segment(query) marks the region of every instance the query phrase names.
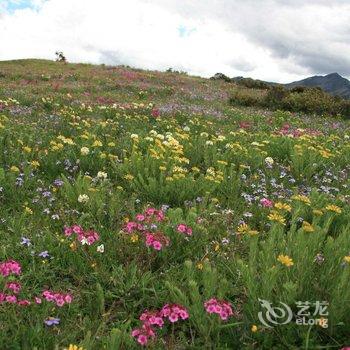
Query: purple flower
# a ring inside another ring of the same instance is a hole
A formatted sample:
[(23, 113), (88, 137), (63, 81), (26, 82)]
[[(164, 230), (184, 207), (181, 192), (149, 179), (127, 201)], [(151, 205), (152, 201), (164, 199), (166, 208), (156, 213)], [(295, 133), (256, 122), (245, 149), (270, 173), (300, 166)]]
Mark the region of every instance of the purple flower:
[(54, 185), (58, 187), (61, 187), (64, 183), (61, 179), (57, 179), (55, 180), (54, 181)]
[(31, 245), (30, 239), (29, 239), (25, 237), (20, 238), (22, 239), (20, 244), (22, 245), (26, 245), (27, 247)]
[(48, 251), (43, 251), (37, 255), (43, 258), (47, 258), (51, 255), (49, 255)]
[(44, 323), (48, 326), (50, 326), (59, 325), (60, 321), (60, 319), (59, 318), (49, 317), (48, 319), (44, 320)]

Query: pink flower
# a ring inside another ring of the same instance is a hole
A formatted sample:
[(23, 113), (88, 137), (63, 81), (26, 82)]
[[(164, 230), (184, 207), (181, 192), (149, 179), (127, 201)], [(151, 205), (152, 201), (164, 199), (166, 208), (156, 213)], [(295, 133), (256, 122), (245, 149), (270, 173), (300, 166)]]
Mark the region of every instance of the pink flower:
[(133, 329), (131, 335), (135, 338), (136, 338), (138, 343), (141, 345), (147, 345), (148, 342), (150, 338), (154, 338), (155, 337), (155, 333), (152, 328), (148, 323), (144, 323), (141, 328)]
[(37, 297), (34, 298), (36, 304), (41, 304), (42, 302), (41, 298)]
[(7, 295), (5, 299), (7, 301), (5, 302), (12, 303), (16, 303), (17, 301), (17, 297), (13, 295)]
[(7, 261), (0, 264), (0, 274), (5, 277), (10, 275), (11, 274), (19, 275), (21, 272), (21, 266), (17, 261), (11, 260), (9, 261)]
[(6, 284), (6, 288), (7, 288), (13, 291), (14, 294), (18, 294), (20, 292), (21, 288), (21, 287), (20, 283), (16, 282), (9, 282)]
[(215, 313), (219, 315), (222, 320), (227, 320), (231, 315), (232, 317), (233, 313), (231, 305), (229, 302), (222, 300), (217, 300), (216, 298), (212, 298), (210, 299), (204, 303), (204, 306), (206, 310), (209, 314)]
[(69, 304), (71, 303), (73, 299), (71, 295), (67, 294), (66, 294), (64, 298), (65, 302)]
[(148, 232), (145, 234), (146, 238), (146, 246), (151, 246), (156, 250), (158, 251), (162, 249), (163, 246), (168, 246), (170, 241), (169, 240), (163, 233), (159, 232), (154, 233)]
[(159, 109), (153, 108), (151, 113), (154, 118), (158, 118), (160, 116), (160, 112)]
[(157, 311), (151, 312), (146, 310), (142, 315), (141, 313), (140, 319), (145, 325), (145, 323), (149, 323), (151, 325), (155, 325), (161, 328), (163, 327), (164, 322), (161, 316), (159, 311)]
[(71, 228), (74, 233), (78, 234), (82, 234), (84, 232), (82, 227), (78, 225), (73, 225)]
[(0, 303), (4, 302), (6, 298), (6, 295), (4, 293), (0, 293)]
[(164, 305), (160, 313), (161, 313), (162, 317), (168, 318), (171, 323), (177, 322), (180, 318), (183, 320), (187, 319), (189, 316), (188, 312), (185, 307), (182, 306), (177, 304), (168, 304)]
[(145, 220), (145, 216), (142, 214), (137, 214), (136, 216), (136, 220), (141, 222)]
[(273, 206), (273, 202), (270, 200), (266, 198), (262, 198), (260, 201), (261, 205), (264, 207), (271, 207)]
[[(69, 294), (64, 294), (47, 290), (42, 293), (42, 295), (46, 301), (51, 302), (55, 302), (58, 307), (62, 307), (65, 303), (69, 303), (68, 304), (72, 302), (72, 296)], [(35, 298), (36, 303), (40, 304), (41, 303), (41, 299), (39, 298)]]
[(137, 227), (137, 223), (131, 221), (129, 222), (125, 225), (124, 230), (126, 230), (127, 233), (132, 233)]
[(185, 233), (187, 228), (185, 224), (179, 224), (177, 227), (178, 232), (183, 233)]
[(28, 306), (32, 303), (28, 300), (24, 299), (25, 300), (21, 300), (17, 302), (18, 305), (23, 306)]
[(73, 232), (72, 228), (70, 227), (64, 227), (64, 232), (66, 236), (71, 236)]
[(64, 230), (66, 236), (71, 236), (74, 232), (77, 236), (78, 241), (84, 244), (92, 245), (94, 242), (99, 240), (99, 234), (93, 230), (85, 231), (84, 230), (81, 226), (77, 225), (74, 225), (70, 227), (65, 227)]

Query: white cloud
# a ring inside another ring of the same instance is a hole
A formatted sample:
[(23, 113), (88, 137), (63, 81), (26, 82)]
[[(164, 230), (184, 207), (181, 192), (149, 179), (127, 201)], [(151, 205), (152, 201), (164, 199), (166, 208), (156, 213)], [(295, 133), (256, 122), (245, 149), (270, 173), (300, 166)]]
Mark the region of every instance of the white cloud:
[[(169, 0), (31, 0), (32, 8), (22, 9), (0, 16), (0, 60), (31, 57), (53, 59), (55, 51), (60, 50), (64, 52), (69, 61), (114, 64), (126, 64), (142, 68), (163, 70), (170, 67), (209, 77), (219, 71), (231, 76), (241, 75), (274, 81), (290, 81), (298, 79), (318, 69), (320, 74), (334, 62), (334, 71), (343, 70), (349, 62), (350, 10), (344, 13), (348, 5), (342, 1), (335, 1), (336, 5), (326, 8), (323, 1), (316, 2), (296, 0), (301, 5), (303, 12), (290, 5), (291, 1), (281, 1), (191, 0), (184, 2)], [(338, 21), (334, 22), (331, 16), (337, 16)]]

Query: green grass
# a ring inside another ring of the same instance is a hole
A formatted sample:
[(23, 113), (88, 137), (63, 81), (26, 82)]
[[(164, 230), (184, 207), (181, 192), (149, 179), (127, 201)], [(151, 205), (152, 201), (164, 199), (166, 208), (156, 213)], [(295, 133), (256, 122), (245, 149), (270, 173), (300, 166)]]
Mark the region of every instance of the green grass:
[[(189, 318), (173, 323), (165, 318), (163, 328), (153, 326), (156, 336), (148, 340), (148, 347), (155, 349), (339, 349), (350, 344), (350, 289), (349, 186), (350, 138), (349, 121), (332, 118), (230, 105), (229, 98), (243, 88), (232, 84), (169, 72), (144, 71), (130, 68), (57, 63), (43, 60), (0, 61), (0, 265), (0, 299), (15, 295), (7, 286), (13, 281), (22, 285), (16, 301), (27, 300), (31, 304), (24, 306), (6, 299), (0, 304), (0, 349), (63, 349), (72, 344), (88, 349), (131, 349), (141, 347), (130, 333), (143, 324), (138, 318), (146, 310), (157, 312), (166, 304), (179, 304), (187, 310)], [(266, 300), (279, 308), (283, 302), (290, 307), (293, 317), (287, 325), (282, 318), (270, 328), (259, 319), (259, 313), (266, 314), (258, 299)], [(233, 315), (226, 320), (205, 311), (204, 303), (212, 298), (232, 303)], [(297, 325), (298, 301), (311, 303), (306, 319), (327, 318), (328, 327)], [(73, 225), (97, 232), (99, 239), (88, 246), (77, 234), (65, 235), (64, 229)], [(45, 289), (73, 297), (72, 302), (59, 306), (41, 296)], [(128, 232), (127, 228), (151, 207), (161, 211), (160, 216), (148, 216), (149, 222)], [(21, 266), (21, 273), (6, 275), (4, 263), (15, 259)], [(160, 251), (147, 244), (147, 233), (154, 235), (162, 245)], [(328, 315), (320, 315), (318, 302), (328, 302)], [(48, 326), (43, 322), (50, 317), (60, 318), (59, 325)], [(193, 230), (191, 235), (179, 232), (180, 223)]]

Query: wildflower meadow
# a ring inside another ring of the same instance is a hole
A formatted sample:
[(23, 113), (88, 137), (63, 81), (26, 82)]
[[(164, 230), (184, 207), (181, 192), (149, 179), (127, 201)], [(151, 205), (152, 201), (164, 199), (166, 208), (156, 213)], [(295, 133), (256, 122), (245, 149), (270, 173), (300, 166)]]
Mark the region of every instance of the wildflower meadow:
[(0, 349), (60, 349), (79, 350), (102, 349), (283, 349), (350, 349), (350, 121), (335, 117), (240, 107), (231, 103), (239, 86), (169, 71), (165, 73), (115, 67), (35, 60), (0, 62)]

